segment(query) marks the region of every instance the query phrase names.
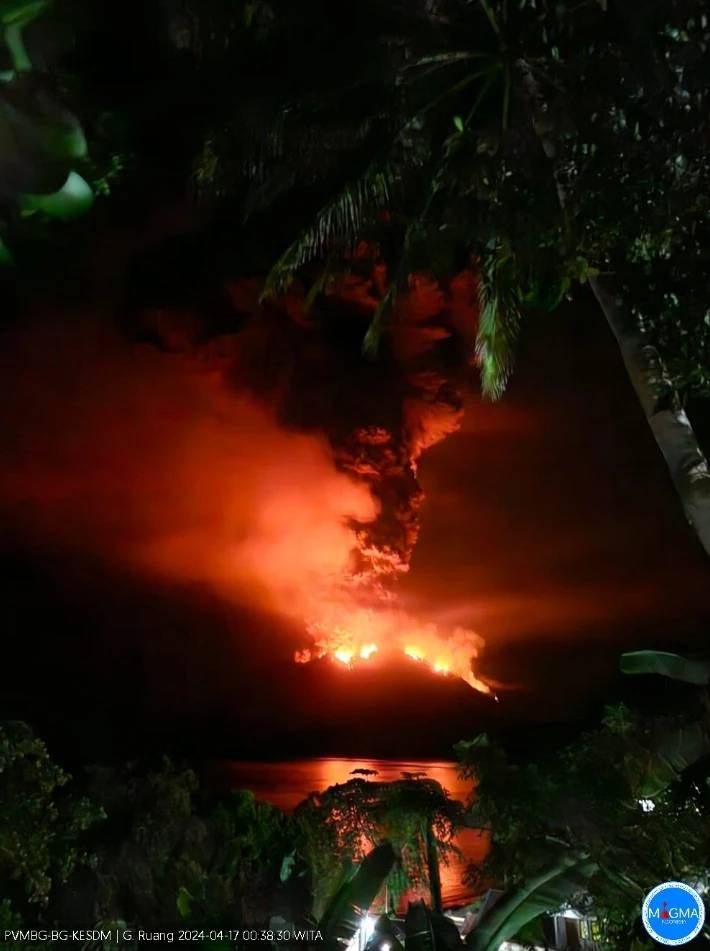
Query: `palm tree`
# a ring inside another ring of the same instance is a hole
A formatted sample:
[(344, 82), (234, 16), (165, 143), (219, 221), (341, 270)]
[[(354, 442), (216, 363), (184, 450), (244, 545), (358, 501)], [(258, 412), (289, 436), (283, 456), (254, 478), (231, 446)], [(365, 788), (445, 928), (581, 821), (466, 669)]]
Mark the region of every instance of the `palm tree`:
[[(629, 378), (654, 437), (663, 455), (686, 515), (706, 553), (710, 555), (710, 473), (707, 460), (661, 355), (644, 329), (642, 316), (634, 312), (625, 301), (617, 275), (612, 272), (601, 274), (596, 269), (588, 275), (590, 287), (605, 316), (619, 347)], [(528, 64), (522, 61), (521, 66), (531, 108), (531, 120), (545, 154), (551, 161), (561, 211), (565, 211), (567, 204), (566, 188), (562, 182), (560, 148), (552, 127), (545, 123), (546, 100)]]
[(406, 778), (388, 783), (357, 778), (310, 796), (299, 806), (294, 815), (300, 843), (299, 849), (310, 869), (314, 883), (314, 911), (316, 918), (321, 916), (326, 898), (333, 891), (334, 883), (342, 879), (344, 866), (350, 865), (361, 853), (366, 844), (376, 845), (384, 840), (391, 843), (400, 858), (395, 871), (389, 878), (389, 893), (395, 900), (415, 884), (427, 883), (433, 911), (441, 912), (442, 901), (439, 863), (460, 854), (454, 843), (455, 832), (461, 825), (462, 805), (449, 797), (438, 783), (426, 777), (410, 778)]
[(392, 135), (365, 166), (327, 199), (313, 220), (279, 258), (266, 281), (265, 294), (279, 293), (297, 272), (320, 260), (326, 266), (312, 277), (315, 294), (321, 290), (341, 252), (361, 236), (381, 236), (384, 211), (396, 246), (392, 278), (365, 338), (365, 348), (374, 352), (401, 283), (433, 247), (465, 247), (472, 255), (481, 280), (477, 350), (484, 396), (500, 398), (510, 375), (521, 325), (541, 307), (554, 308), (575, 284), (588, 282), (618, 343), (632, 385), (667, 464), (686, 515), (706, 552), (710, 555), (710, 471), (683, 404), (688, 392), (710, 392), (704, 358), (691, 344), (704, 341), (710, 313), (703, 294), (710, 272), (702, 246), (706, 236), (710, 169), (703, 146), (707, 134), (703, 106), (710, 94), (710, 81), (699, 66), (708, 30), (693, 1), (656, 6), (654, 17), (623, 22), (599, 2), (568, 6), (504, 0), (459, 1), (446, 6), (447, 15), (433, 34), (436, 49), (422, 49), (421, 37), (406, 36), (408, 53), (394, 80), (401, 94), (390, 99)]

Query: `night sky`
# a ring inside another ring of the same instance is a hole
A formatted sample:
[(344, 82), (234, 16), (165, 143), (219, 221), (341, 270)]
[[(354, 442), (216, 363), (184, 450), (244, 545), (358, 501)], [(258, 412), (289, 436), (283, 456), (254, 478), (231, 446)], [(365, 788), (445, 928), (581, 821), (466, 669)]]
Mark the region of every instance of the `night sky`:
[[(498, 704), (453, 677), (439, 677), (405, 658), (349, 671), (328, 659), (295, 665), (293, 652), (309, 645), (302, 616), (329, 590), (328, 572), (342, 570), (356, 517), (365, 522), (374, 497), (336, 472), (330, 447), (361, 425), (398, 429), (411, 367), (390, 352), (371, 364), (361, 358), (362, 336), (382, 291), (373, 292), (372, 275), (388, 253), (334, 302), (321, 301), (319, 332), (304, 331), (304, 312), (287, 295), (279, 314), (252, 314), (265, 272), (322, 203), (335, 177), (349, 173), (335, 160), (318, 189), (302, 183), (244, 225), (243, 193), (203, 206), (185, 196), (207, 134), (232, 122), (246, 135), (253, 117), (241, 114), (243, 88), (259, 91), (280, 116), (284, 94), (348, 87), (363, 67), (362, 48), (390, 57), (390, 46), (373, 44), (369, 6), (347, 16), (348, 44), (334, 12), (317, 3), (304, 11), (279, 6), (284, 26), (266, 57), (257, 45), (239, 66), (215, 49), (200, 63), (179, 44), (162, 8), (145, 7), (143, 24), (102, 3), (77, 33), (68, 63), (79, 75), (76, 107), (98, 149), (125, 153), (126, 167), (88, 217), (17, 245), (17, 270), (2, 276), (0, 447), (0, 608), (4, 632), (0, 716), (25, 718), (67, 758), (88, 761), (170, 749), (198, 757), (319, 755), (447, 756), (454, 741), (492, 727), (527, 739), (541, 721), (546, 736), (598, 720), (602, 706), (641, 689), (617, 675), (619, 652), (644, 646), (696, 651), (706, 640), (708, 572), (602, 316), (585, 286), (553, 315), (529, 317), (509, 390), (498, 404), (481, 402), (477, 370), (461, 356), (475, 336), (475, 323), (464, 307), (462, 339), (444, 341), (437, 371), (458, 387), (466, 409), (461, 430), (425, 450), (416, 463), (425, 498), (409, 571), (397, 584), (403, 608), (446, 629), (473, 628), (486, 642), (474, 671), (497, 684)], [(405, 466), (405, 476), (392, 481), (384, 506), (412, 513), (417, 487)], [(30, 45), (51, 66), (57, 25), (42, 18)], [(367, 114), (384, 92), (366, 76), (353, 115)], [(235, 348), (228, 378), (221, 388), (209, 364)], [(261, 101), (247, 98), (260, 123), (268, 125)], [(710, 446), (710, 423), (695, 417), (697, 429)]]
[(608, 690), (619, 651), (652, 646), (693, 650), (701, 647), (707, 628), (707, 568), (701, 548), (689, 530), (660, 453), (637, 404), (614, 341), (594, 303), (581, 292), (577, 301), (539, 324), (522, 349), (509, 391), (498, 405), (483, 404), (471, 394), (462, 433), (432, 449), (421, 477), (429, 499), (423, 532), (406, 586), (441, 601), (471, 609), (474, 626), (486, 633), (486, 662), (500, 679), (527, 688), (505, 698), (526, 717), (557, 717), (578, 711)]
[[(304, 639), (298, 626), (244, 598), (226, 598), (205, 580), (199, 565), (188, 565), (179, 579), (162, 578), (97, 557), (93, 544), (74, 546), (72, 533), (86, 533), (72, 508), (48, 531), (30, 531), (11, 505), (4, 504), (3, 601), (5, 640), (2, 715), (26, 718), (70, 757), (109, 758), (148, 749), (173, 749), (193, 755), (280, 756), (349, 753), (357, 755), (447, 755), (453, 741), (497, 724), (515, 732), (543, 720), (549, 727), (596, 716), (602, 703), (624, 693), (615, 669), (620, 650), (653, 646), (692, 648), (701, 643), (709, 609), (705, 606), (706, 569), (603, 320), (582, 292), (579, 301), (535, 325), (523, 345), (510, 391), (498, 405), (484, 404), (477, 395), (474, 370), (462, 384), (467, 409), (462, 430), (425, 453), (418, 472), (426, 494), (420, 539), (400, 591), (406, 606), (445, 623), (470, 625), (487, 640), (479, 671), (501, 684), (499, 705), (472, 692), (459, 681), (436, 677), (403, 661), (371, 671), (342, 671), (326, 660), (305, 667), (292, 664), (292, 652)], [(20, 385), (5, 410), (16, 418), (3, 447), (11, 460), (32, 424)], [(127, 517), (117, 488), (117, 509), (100, 529), (113, 531)], [(134, 423), (127, 418), (121, 438), (129, 439)], [(170, 419), (162, 436), (170, 443)]]

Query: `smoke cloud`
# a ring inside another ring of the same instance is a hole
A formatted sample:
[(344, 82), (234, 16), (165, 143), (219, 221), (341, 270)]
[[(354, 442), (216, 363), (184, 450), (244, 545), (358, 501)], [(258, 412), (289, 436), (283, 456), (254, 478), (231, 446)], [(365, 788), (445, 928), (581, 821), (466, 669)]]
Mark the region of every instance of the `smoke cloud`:
[[(298, 296), (286, 300), (284, 309), (259, 310), (253, 286), (247, 282), (232, 288), (234, 309), (248, 314), (239, 332), (200, 339), (199, 325), (181, 315), (152, 315), (156, 345), (133, 343), (100, 321), (49, 319), (7, 334), (0, 364), (11, 398), (0, 410), (1, 438), (0, 513), (6, 528), (36, 547), (76, 552), (174, 581), (206, 583), (239, 602), (293, 620), (302, 629), (304, 644), (295, 659), (303, 662), (327, 656), (348, 666), (396, 653), (442, 674), (456, 674), (478, 690), (489, 690), (470, 670), (483, 641), (465, 626), (442, 630), (425, 617), (408, 615), (396, 597), (396, 579), (407, 571), (418, 534), (422, 492), (417, 479), (417, 461), (422, 452), (458, 428), (462, 414), (461, 399), (431, 357), (432, 349), (451, 332), (438, 317), (447, 310), (446, 297), (433, 281), (418, 281), (402, 296), (389, 362), (375, 366), (359, 357), (360, 338), (371, 308), (338, 295), (325, 304), (338, 308), (337, 323), (307, 315)], [(360, 282), (368, 288), (367, 266)]]
[(127, 564), (174, 579), (206, 582), (241, 601), (295, 615), (304, 612), (304, 604), (347, 572), (356, 542), (356, 527), (374, 519), (378, 508), (367, 486), (337, 470), (325, 436), (290, 432), (277, 422), (270, 408), (227, 384), (224, 373), (193, 358), (127, 342), (118, 334), (84, 320), (70, 328), (58, 322), (45, 322), (6, 337), (1, 363), (6, 392), (13, 394), (0, 408), (1, 443), (0, 510), (6, 528), (39, 547), (83, 552), (115, 564)]

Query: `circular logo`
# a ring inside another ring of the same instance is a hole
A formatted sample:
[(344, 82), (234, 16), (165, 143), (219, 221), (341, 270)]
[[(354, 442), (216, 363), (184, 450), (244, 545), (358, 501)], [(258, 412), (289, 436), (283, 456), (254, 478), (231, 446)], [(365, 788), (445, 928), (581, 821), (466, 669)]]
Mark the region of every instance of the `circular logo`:
[(699, 934), (703, 926), (705, 918), (705, 909), (702, 898), (695, 889), (684, 883), (671, 881), (660, 884), (651, 890), (645, 898), (642, 909), (642, 919), (645, 929), (654, 940), (662, 944), (675, 946), (686, 944)]

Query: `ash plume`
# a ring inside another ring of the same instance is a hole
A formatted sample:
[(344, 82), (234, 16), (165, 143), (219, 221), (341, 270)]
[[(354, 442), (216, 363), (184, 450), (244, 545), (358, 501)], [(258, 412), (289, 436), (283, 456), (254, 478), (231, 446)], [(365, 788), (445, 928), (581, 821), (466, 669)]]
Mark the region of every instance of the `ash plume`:
[(458, 393), (447, 377), (439, 345), (452, 339), (459, 304), (430, 279), (414, 277), (400, 299), (387, 345), (376, 364), (361, 357), (359, 344), (376, 301), (376, 273), (367, 263), (345, 285), (335, 285), (310, 309), (296, 286), (282, 303), (259, 306), (257, 281), (234, 281), (229, 290), (236, 331), (204, 335), (194, 314), (148, 310), (140, 313), (138, 341), (91, 319), (39, 320), (6, 334), (2, 369), (13, 399), (2, 406), (0, 510), (5, 526), (39, 546), (83, 552), (110, 563), (126, 564), (156, 576), (207, 583), (233, 599), (291, 618), (311, 640), (296, 656), (301, 661), (327, 656), (348, 664), (396, 652), (427, 663), (439, 673), (457, 673), (478, 689), (487, 689), (470, 671), (482, 639), (464, 628), (444, 632), (425, 619), (411, 617), (397, 599), (396, 578), (407, 570), (417, 538), (423, 494), (417, 479), (417, 461), (424, 450), (457, 429), (463, 412)]

